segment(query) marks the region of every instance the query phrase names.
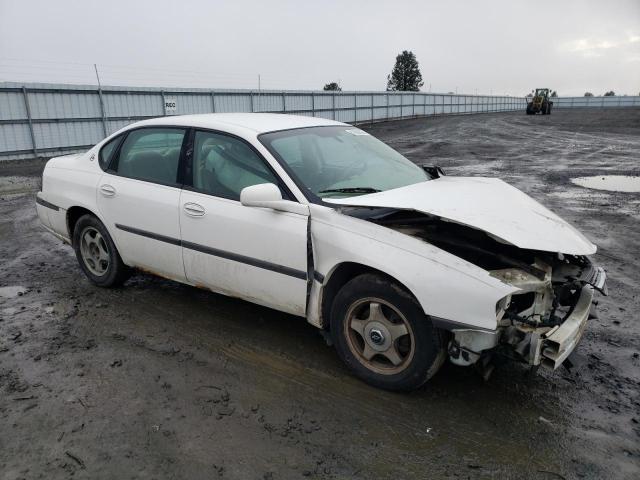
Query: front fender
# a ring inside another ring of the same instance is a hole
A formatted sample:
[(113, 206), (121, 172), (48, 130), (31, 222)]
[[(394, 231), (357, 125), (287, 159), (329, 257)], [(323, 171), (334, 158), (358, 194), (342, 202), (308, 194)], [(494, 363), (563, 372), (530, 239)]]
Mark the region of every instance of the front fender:
[(495, 330), (497, 326), (496, 317), (496, 302), (518, 289), (490, 276), (487, 271), (421, 240), (373, 223), (347, 216), (327, 207), (311, 205), (311, 230), (315, 270), (328, 278), (341, 263), (348, 262), (357, 263), (380, 271), (394, 278), (411, 292), (428, 315), (466, 327)]

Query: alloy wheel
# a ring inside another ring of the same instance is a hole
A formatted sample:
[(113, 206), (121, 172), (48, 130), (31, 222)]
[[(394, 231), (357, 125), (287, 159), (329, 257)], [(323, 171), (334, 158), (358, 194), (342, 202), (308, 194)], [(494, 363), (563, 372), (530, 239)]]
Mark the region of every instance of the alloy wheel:
[(402, 372), (411, 362), (415, 349), (415, 340), (411, 326), (404, 316), (395, 306), (384, 300), (377, 298), (365, 298), (354, 302), (348, 310), (344, 324), (344, 333), (350, 350), (362, 365), (375, 372), (390, 375)]
[(101, 233), (94, 227), (88, 226), (81, 232), (80, 239), (80, 250), (83, 262), (89, 271), (93, 274), (99, 277), (105, 275), (111, 262), (111, 257), (109, 253), (108, 247)]

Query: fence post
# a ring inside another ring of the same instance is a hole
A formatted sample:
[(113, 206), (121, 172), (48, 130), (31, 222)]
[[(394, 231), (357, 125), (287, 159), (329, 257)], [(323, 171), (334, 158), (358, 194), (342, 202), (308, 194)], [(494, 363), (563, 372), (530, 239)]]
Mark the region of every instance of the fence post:
[(311, 104), (312, 116), (315, 117), (315, 94), (313, 90), (311, 93), (311, 100), (312, 100)]
[(215, 95), (214, 91), (211, 91), (210, 94), (211, 97), (212, 113), (214, 113), (216, 112), (215, 101)]
[(286, 113), (286, 95), (285, 91), (282, 91), (282, 97), (283, 107), (282, 112), (285, 113)]
[(371, 119), (370, 123), (373, 124), (374, 118), (374, 95), (372, 92), (371, 97)]
[(166, 116), (166, 99), (164, 90), (161, 91), (162, 102), (163, 116)]
[(387, 92), (386, 95), (386, 117), (388, 121), (390, 118), (389, 98), (389, 92)]
[(357, 93), (354, 93), (353, 97), (354, 99), (354, 123), (357, 123), (358, 119), (357, 118), (358, 105), (357, 102)]
[(32, 144), (32, 149), (35, 157), (38, 157), (38, 153), (33, 126), (32, 118), (30, 108), (28, 96), (26, 88), (23, 85), (22, 89), (24, 102), (27, 115), (28, 122), (29, 128)]
[(332, 94), (332, 119), (335, 120), (336, 118), (336, 104), (335, 99), (336, 101), (336, 97), (335, 90)]
[(101, 86), (99, 84), (98, 89), (98, 91), (100, 107), (102, 120), (103, 132), (105, 137), (107, 137), (108, 133), (107, 132), (106, 115)]
[(253, 91), (250, 91), (250, 105), (251, 113), (255, 112), (254, 111), (254, 98)]

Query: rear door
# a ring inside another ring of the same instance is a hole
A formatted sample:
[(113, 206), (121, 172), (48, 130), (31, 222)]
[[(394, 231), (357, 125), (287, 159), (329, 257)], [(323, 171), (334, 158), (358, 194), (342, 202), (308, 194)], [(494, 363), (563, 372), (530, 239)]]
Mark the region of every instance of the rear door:
[(241, 189), (251, 185), (269, 183), (278, 184), (286, 197), (291, 195), (262, 157), (242, 139), (216, 132), (196, 131), (193, 138), (192, 161), (186, 175), (180, 203), (180, 217), (185, 274), (189, 282), (221, 293), (246, 299), (250, 301), (301, 316), (305, 315), (307, 279), (307, 216), (261, 208), (243, 206), (239, 201)]
[(148, 127), (133, 130), (128, 133), (107, 170), (99, 180), (97, 196), (98, 207), (125, 263), (171, 279), (185, 281), (185, 276), (180, 243), (179, 207), (181, 184), (178, 180), (179, 164), (186, 130), (181, 128)]

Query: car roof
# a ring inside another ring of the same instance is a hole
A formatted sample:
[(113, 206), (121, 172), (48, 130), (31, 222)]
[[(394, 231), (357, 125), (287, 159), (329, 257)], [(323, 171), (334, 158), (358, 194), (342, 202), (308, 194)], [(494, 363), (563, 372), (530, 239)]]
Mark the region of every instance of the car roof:
[(212, 113), (210, 114), (182, 115), (161, 117), (137, 122), (130, 126), (160, 126), (164, 125), (198, 127), (219, 130), (236, 130), (240, 129), (258, 134), (275, 131), (316, 126), (343, 126), (347, 124), (322, 118), (275, 113)]

